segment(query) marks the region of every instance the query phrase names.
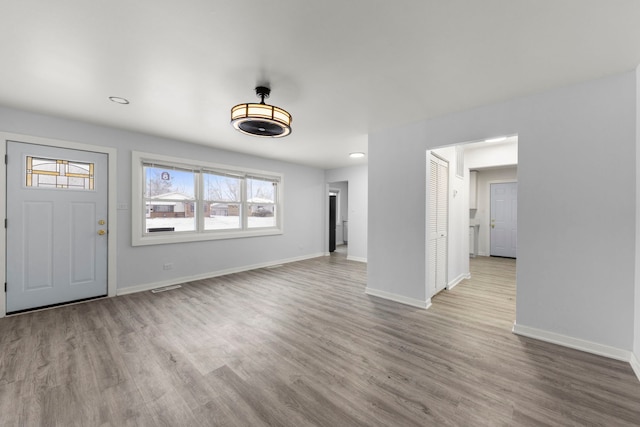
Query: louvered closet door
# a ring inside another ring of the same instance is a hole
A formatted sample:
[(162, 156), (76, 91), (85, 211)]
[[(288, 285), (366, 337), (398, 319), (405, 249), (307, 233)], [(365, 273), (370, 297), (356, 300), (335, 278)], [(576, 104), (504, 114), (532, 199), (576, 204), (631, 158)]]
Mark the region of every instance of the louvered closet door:
[(440, 291), (446, 287), (447, 283), (448, 218), (448, 162), (431, 154), (430, 159), (429, 188), (430, 202), (428, 229), (428, 247), (429, 261), (428, 278), (429, 288), (432, 295)]
[(428, 248), (428, 286), (429, 292), (433, 295), (436, 291), (436, 272), (437, 268), (436, 259), (438, 234), (437, 231), (437, 200), (438, 188), (437, 184), (438, 170), (438, 159), (431, 155), (430, 158), (429, 178), (427, 184), (429, 191), (429, 217), (427, 226)]

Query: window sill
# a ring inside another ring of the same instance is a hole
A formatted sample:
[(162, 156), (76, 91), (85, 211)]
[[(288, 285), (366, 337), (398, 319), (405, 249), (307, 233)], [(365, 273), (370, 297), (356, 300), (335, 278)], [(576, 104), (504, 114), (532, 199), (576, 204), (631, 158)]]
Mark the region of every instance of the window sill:
[(283, 230), (276, 228), (270, 228), (268, 229), (261, 229), (242, 231), (213, 231), (201, 233), (195, 232), (181, 232), (174, 234), (170, 233), (160, 233), (152, 235), (138, 236), (133, 236), (132, 241), (132, 246), (140, 246), (177, 243), (193, 242), (217, 240), (243, 238), (265, 236), (279, 235), (283, 234)]

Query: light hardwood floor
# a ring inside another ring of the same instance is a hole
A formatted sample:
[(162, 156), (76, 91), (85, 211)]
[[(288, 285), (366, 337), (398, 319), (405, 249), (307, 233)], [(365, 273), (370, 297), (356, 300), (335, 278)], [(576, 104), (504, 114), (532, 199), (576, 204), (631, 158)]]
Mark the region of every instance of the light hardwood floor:
[(342, 254), (185, 284), (183, 288), (157, 294), (146, 292), (0, 319), (0, 426), (128, 426), (234, 426), (397, 426), (640, 425), (640, 384), (628, 364), (517, 336), (510, 333), (515, 315), (515, 261), (503, 259), (475, 258), (472, 262), (472, 279), (436, 296), (430, 310), (421, 310), (365, 295), (366, 264), (347, 261)]

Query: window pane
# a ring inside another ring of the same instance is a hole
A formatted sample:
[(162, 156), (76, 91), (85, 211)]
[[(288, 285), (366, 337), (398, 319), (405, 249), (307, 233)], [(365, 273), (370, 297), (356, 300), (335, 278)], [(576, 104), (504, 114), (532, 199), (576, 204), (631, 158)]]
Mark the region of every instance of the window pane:
[(204, 183), (204, 197), (206, 200), (220, 202), (241, 202), (241, 178), (217, 175), (209, 173), (203, 173)]
[(204, 209), (205, 226), (205, 230), (241, 229), (241, 205), (221, 202), (206, 202)]
[(275, 198), (276, 184), (275, 182), (253, 178), (246, 178), (248, 203), (275, 203)]
[(257, 204), (249, 204), (248, 207), (249, 211), (248, 220), (247, 224), (249, 228), (274, 227), (276, 226), (276, 213), (274, 204), (266, 204), (261, 203)]
[(160, 166), (144, 166), (145, 183), (144, 194), (146, 198), (173, 199), (195, 199), (195, 172), (169, 168), (163, 168)]
[(146, 205), (145, 228), (146, 232), (185, 231), (196, 231), (196, 225), (195, 210), (196, 206), (195, 201), (187, 200), (172, 200), (172, 201), (156, 199), (148, 200), (147, 199)]
[(276, 196), (276, 182), (254, 178), (246, 178), (247, 192), (247, 204), (248, 210), (247, 217), (247, 228), (275, 227), (277, 223), (276, 218), (275, 204)]
[(159, 166), (144, 166), (145, 186), (145, 231), (150, 232), (196, 231), (195, 172)]

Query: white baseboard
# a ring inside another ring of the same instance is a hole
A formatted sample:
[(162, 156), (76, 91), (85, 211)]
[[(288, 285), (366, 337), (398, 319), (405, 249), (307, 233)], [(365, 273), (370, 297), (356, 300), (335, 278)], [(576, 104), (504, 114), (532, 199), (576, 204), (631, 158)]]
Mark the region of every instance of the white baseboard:
[(461, 274), (447, 285), (447, 290), (451, 290), (452, 289), (463, 280), (468, 279), (472, 278), (471, 277), (470, 273), (465, 273), (467, 274)]
[(631, 356), (630, 363), (632, 368), (638, 379), (639, 381), (640, 379), (640, 360), (636, 354), (632, 353), (631, 352)]
[(357, 257), (352, 256), (348, 255), (347, 256), (347, 260), (360, 262), (367, 263), (367, 258)]
[(117, 290), (117, 295), (125, 295), (140, 292), (147, 291), (158, 288), (177, 284), (181, 284), (193, 281), (211, 278), (251, 270), (273, 266), (320, 257), (324, 255), (321, 253), (309, 255), (257, 264), (233, 268), (200, 274), (198, 275), (188, 276), (170, 279), (163, 281), (137, 285), (120, 289)]
[(536, 339), (547, 342), (609, 358), (626, 362), (631, 362), (632, 353), (629, 351), (597, 343), (534, 328), (520, 325), (514, 323), (512, 330), (514, 334)]
[(423, 309), (428, 309), (431, 305), (431, 300), (430, 298), (425, 301), (420, 300), (404, 296), (383, 291), (374, 289), (367, 287), (365, 290), (365, 294), (389, 300), (407, 305)]

